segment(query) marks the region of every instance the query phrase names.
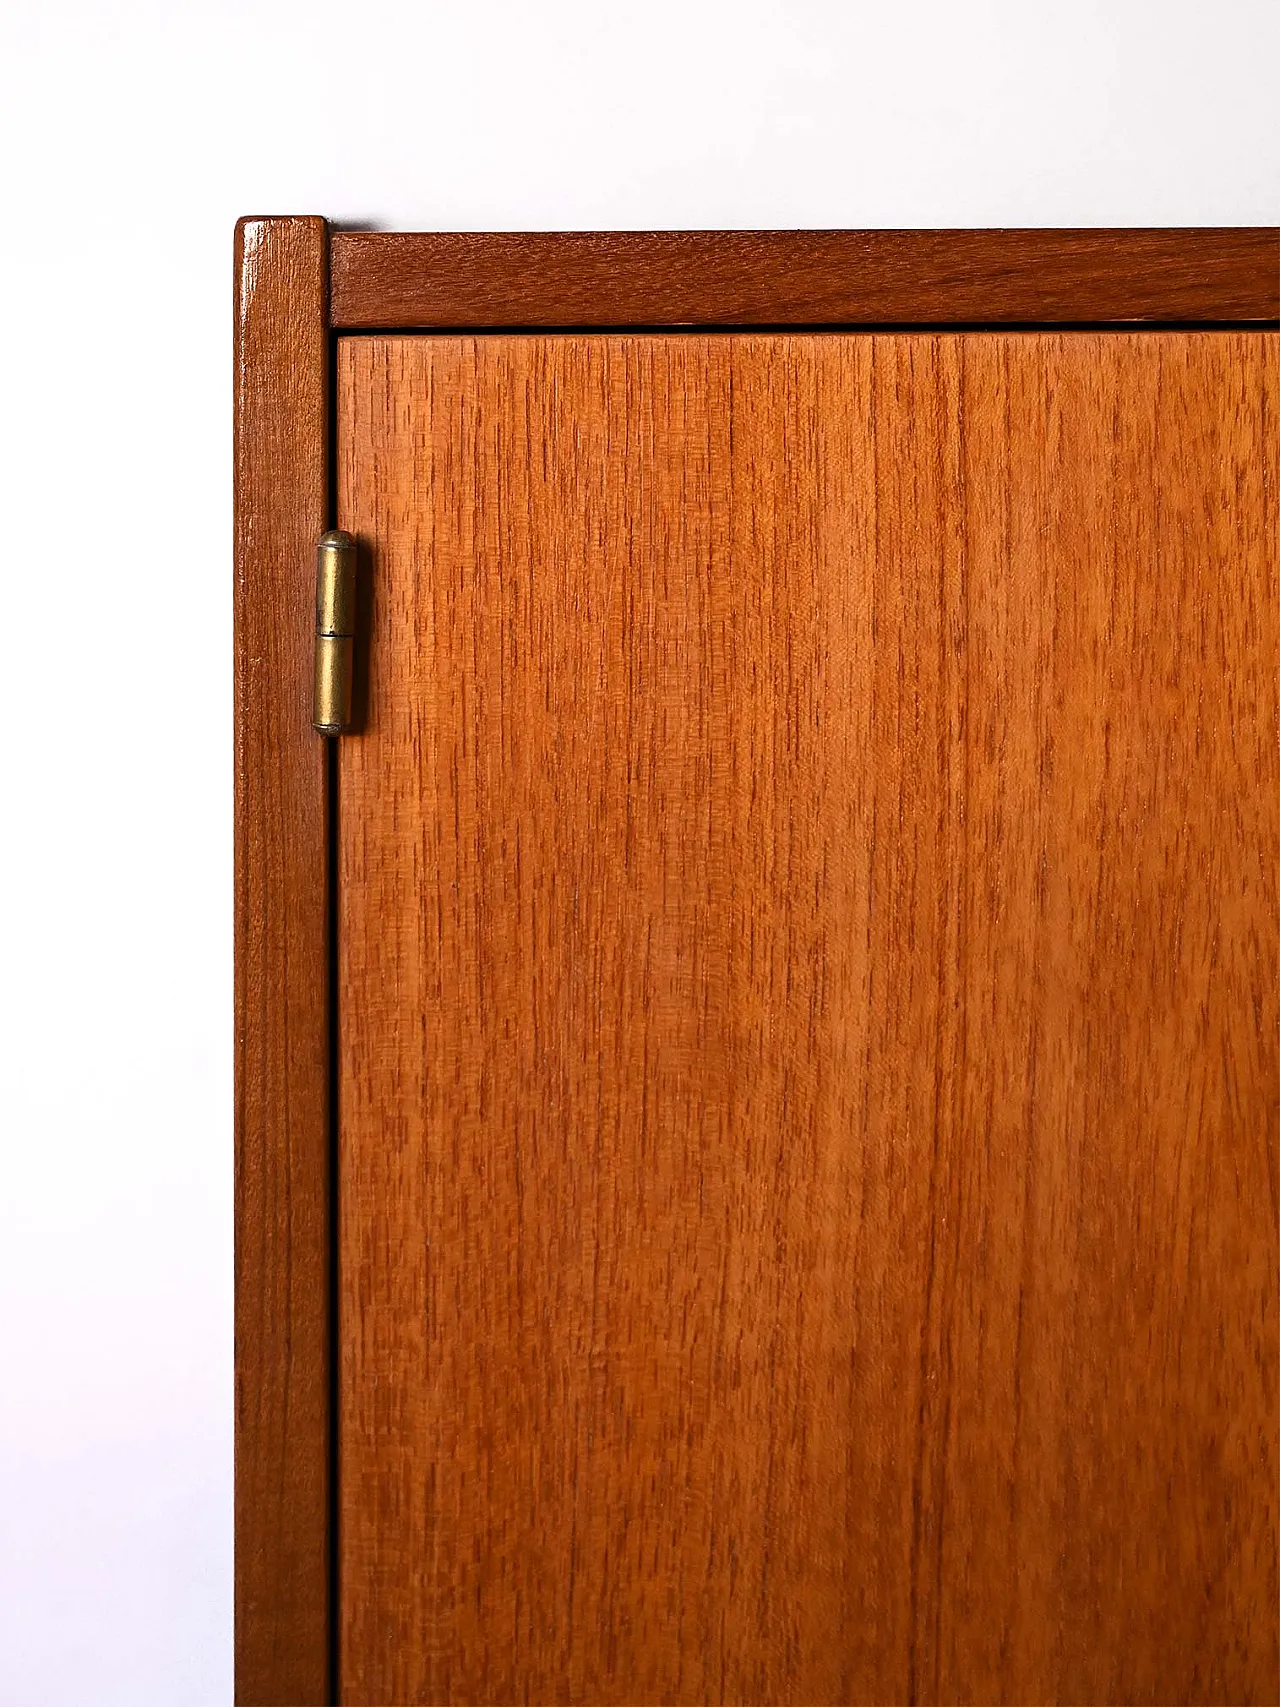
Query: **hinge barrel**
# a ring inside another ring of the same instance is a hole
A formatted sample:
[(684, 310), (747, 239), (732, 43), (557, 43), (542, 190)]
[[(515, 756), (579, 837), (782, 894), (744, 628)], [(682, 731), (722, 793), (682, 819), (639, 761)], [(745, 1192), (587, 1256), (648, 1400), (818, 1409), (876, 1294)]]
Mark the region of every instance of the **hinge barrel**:
[(324, 533), (317, 545), (316, 628), (313, 722), (317, 731), (327, 735), (340, 734), (351, 727), (354, 655), (357, 555), (355, 538), (339, 529)]

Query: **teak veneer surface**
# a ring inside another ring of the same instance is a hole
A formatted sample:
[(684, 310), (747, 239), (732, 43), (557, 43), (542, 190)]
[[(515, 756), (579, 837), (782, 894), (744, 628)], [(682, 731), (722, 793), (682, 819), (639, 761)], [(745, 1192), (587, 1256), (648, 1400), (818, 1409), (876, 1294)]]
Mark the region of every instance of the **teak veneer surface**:
[(368, 726), (341, 748), (340, 1671), (346, 1702), (1274, 1702), (1280, 1683), (1277, 1649), (1277, 520), (1280, 348), (1273, 334), (367, 337), (339, 341), (339, 518), (372, 553)]
[(984, 324), (1134, 321), (1170, 322), (1280, 320), (1280, 231), (1275, 228), (1187, 228), (1179, 229), (1079, 230), (468, 233), (333, 233), (331, 319), (338, 329), (711, 325)]
[(317, 1707), (329, 1698), (330, 1262), (331, 1249), (326, 878), (328, 864), (325, 750), (311, 729), (309, 692), (314, 640), (314, 550), (328, 504), (329, 339), (326, 323), (326, 227), (321, 219), (241, 220), (236, 233), (235, 362), (235, 1538), (236, 1696), (242, 1707)]

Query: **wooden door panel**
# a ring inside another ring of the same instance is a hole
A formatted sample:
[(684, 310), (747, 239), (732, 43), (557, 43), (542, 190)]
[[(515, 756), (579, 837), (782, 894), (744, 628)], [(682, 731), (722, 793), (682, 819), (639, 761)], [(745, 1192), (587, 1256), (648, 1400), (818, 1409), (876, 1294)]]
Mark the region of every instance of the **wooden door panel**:
[(346, 1701), (1273, 1700), (1277, 1691), (1277, 868), (1277, 339), (1273, 334), (348, 337), (338, 341), (339, 519), (371, 548), (369, 719), (340, 760), (340, 1676)]

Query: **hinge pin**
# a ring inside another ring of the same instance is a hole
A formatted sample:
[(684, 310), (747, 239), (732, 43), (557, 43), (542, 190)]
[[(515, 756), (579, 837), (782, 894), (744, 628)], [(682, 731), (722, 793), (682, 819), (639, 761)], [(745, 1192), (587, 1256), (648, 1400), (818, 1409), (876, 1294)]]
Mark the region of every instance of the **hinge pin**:
[(313, 724), (318, 732), (331, 736), (349, 729), (351, 723), (357, 566), (356, 541), (351, 535), (338, 529), (323, 534), (317, 546), (316, 629)]

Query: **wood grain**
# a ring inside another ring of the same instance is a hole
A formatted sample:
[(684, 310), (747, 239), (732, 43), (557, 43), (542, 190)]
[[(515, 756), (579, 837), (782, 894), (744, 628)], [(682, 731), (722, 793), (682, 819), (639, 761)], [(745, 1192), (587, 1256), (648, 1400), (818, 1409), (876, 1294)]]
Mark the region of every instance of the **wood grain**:
[(1276, 695), (1280, 340), (1272, 333), (367, 338), (339, 341), (339, 520), (370, 545), (373, 593), (369, 727), (341, 749), (341, 1681), (345, 1702), (1271, 1702), (1277, 1699), (1277, 1208), (1280, 799)]
[(1192, 228), (1188, 229), (527, 233), (334, 233), (330, 314), (334, 327), (352, 329), (709, 325), (888, 325), (1124, 322), (1263, 321), (1280, 319), (1280, 230), (1273, 228)]
[(326, 760), (324, 744), (310, 728), (315, 541), (326, 524), (329, 362), (326, 320), (326, 226), (320, 218), (243, 219), (236, 228), (235, 279), (235, 1585), (236, 1699), (247, 1707), (277, 1703), (300, 1707), (329, 1699), (329, 1164)]

